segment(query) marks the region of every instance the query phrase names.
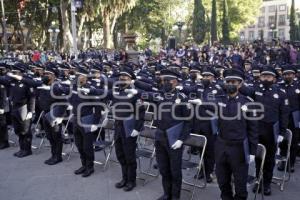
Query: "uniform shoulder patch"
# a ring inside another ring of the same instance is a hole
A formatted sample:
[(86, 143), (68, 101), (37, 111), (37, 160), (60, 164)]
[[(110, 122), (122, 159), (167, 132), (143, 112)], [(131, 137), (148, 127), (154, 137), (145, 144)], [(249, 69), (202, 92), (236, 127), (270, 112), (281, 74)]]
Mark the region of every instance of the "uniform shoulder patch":
[(183, 98), (181, 99), (186, 99), (188, 97), (183, 93), (179, 93), (179, 97)]
[(286, 93), (285, 89), (280, 88), (280, 92), (281, 91), (284, 93)]

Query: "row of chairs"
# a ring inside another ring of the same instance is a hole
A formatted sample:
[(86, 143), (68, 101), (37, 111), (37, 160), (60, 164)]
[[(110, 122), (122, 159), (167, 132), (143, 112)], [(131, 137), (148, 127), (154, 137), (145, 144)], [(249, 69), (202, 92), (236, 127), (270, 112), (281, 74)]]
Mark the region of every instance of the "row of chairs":
[[(144, 103), (146, 107), (144, 128), (139, 135), (137, 149), (137, 157), (139, 174), (154, 178), (158, 177), (159, 175), (158, 171), (153, 172), (153, 166), (155, 159), (156, 152), (154, 143), (155, 139), (155, 132), (156, 128), (154, 125), (154, 114), (151, 110), (150, 104)], [(182, 170), (191, 170), (196, 169), (197, 178), (202, 170), (204, 173), (204, 180), (201, 184), (196, 178), (192, 181), (188, 181), (183, 178), (183, 183), (186, 185), (191, 186), (191, 189), (183, 189), (191, 193), (191, 199), (193, 199), (195, 194), (196, 188), (206, 188), (206, 177), (204, 167), (204, 155), (206, 150), (207, 140), (205, 136), (196, 134), (190, 134), (190, 136), (184, 143), (185, 148), (196, 148), (201, 150), (197, 159), (191, 159), (191, 154), (189, 153), (188, 159), (183, 159), (182, 166)], [(115, 143), (113, 138), (114, 130), (114, 120), (112, 115), (109, 111), (111, 106), (108, 103), (106, 111), (103, 116), (98, 134), (95, 142), (94, 143), (94, 147), (99, 149), (100, 148), (104, 155), (104, 161), (95, 161), (96, 164), (101, 164), (103, 167), (103, 171), (107, 170), (110, 162), (115, 161), (111, 159), (112, 152)], [(276, 162), (285, 162), (285, 169), (282, 177), (274, 177), (274, 182), (280, 186), (281, 191), (283, 191), (286, 182), (290, 180), (289, 162), (291, 141), (292, 137), (292, 132), (288, 129), (287, 134), (288, 148), (287, 155), (283, 157), (278, 155), (276, 157)], [(263, 169), (266, 153), (266, 148), (261, 144), (259, 144), (257, 150), (256, 158), (260, 159), (262, 162), (258, 178), (251, 182), (261, 185), (263, 188)], [(64, 153), (68, 160), (70, 159), (71, 155), (75, 150), (74, 139), (72, 135), (68, 134), (68, 129), (72, 116), (71, 114), (64, 124), (63, 131), (63, 135), (70, 145), (70, 151)], [(34, 128), (34, 134), (38, 133), (41, 131), (38, 125), (43, 114), (42, 112)], [(38, 146), (34, 146), (38, 151), (45, 145), (45, 133)], [(105, 139), (101, 139), (101, 133), (104, 128), (105, 132)], [(141, 161), (147, 159), (148, 161), (146, 167), (143, 167), (142, 163), (147, 163)], [(141, 178), (144, 182), (144, 186), (147, 182), (147, 178)], [(254, 199), (258, 196), (256, 192)], [(261, 198), (264, 199), (263, 192)]]

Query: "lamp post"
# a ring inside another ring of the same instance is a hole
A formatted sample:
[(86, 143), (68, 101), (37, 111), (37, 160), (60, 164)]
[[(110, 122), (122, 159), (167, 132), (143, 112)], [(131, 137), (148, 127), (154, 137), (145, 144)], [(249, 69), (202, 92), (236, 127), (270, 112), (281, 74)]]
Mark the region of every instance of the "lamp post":
[(179, 40), (181, 44), (182, 38), (182, 31), (185, 27), (184, 28), (185, 23), (181, 21), (179, 21), (174, 24), (174, 25), (178, 27), (179, 33)]
[(55, 21), (54, 23), (53, 21), (49, 29), (48, 30), (48, 31), (50, 35), (50, 41), (52, 45), (53, 50), (55, 53), (56, 49), (57, 43), (57, 38), (60, 31), (55, 25)]

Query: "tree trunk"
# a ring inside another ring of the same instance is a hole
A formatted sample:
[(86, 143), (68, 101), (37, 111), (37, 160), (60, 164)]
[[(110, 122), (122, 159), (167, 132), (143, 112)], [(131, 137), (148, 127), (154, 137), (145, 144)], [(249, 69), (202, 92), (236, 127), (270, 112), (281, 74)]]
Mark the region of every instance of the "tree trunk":
[(103, 33), (104, 47), (109, 49), (113, 48), (113, 39), (111, 31), (111, 27), (110, 18), (107, 12), (104, 12), (103, 19)]
[(70, 2), (69, 0), (60, 0), (61, 17), (62, 25), (63, 29), (62, 30), (63, 44), (61, 48), (61, 51), (64, 52), (68, 50), (72, 43), (72, 35), (70, 29), (68, 13), (67, 9)]

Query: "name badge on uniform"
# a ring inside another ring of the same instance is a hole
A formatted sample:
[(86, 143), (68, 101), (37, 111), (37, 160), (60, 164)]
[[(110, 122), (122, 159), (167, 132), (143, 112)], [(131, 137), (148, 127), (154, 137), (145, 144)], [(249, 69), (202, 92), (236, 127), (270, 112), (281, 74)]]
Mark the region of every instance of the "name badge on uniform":
[(186, 86), (190, 86), (190, 84), (185, 84)]
[(198, 89), (198, 91), (203, 92), (205, 90), (203, 89)]
[(264, 95), (260, 92), (255, 92), (255, 95), (262, 96)]
[(213, 94), (217, 94), (217, 90), (213, 90), (212, 93)]
[(274, 94), (273, 96), (276, 100), (277, 98), (278, 100), (279, 96), (278, 94)]

